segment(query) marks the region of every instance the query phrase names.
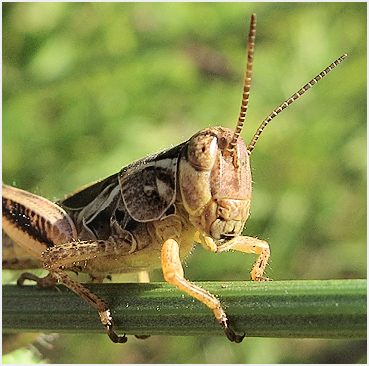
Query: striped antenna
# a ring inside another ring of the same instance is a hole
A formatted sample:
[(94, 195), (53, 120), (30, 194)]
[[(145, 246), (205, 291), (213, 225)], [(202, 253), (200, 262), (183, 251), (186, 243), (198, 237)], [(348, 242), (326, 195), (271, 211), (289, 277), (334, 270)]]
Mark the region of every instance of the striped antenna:
[(241, 109), (239, 117), (235, 131), (231, 141), (227, 149), (232, 155), (234, 151), (237, 144), (238, 137), (240, 136), (243, 127), (247, 112), (250, 92), (252, 71), (253, 58), (254, 54), (255, 39), (256, 29), (256, 14), (252, 14), (251, 19), (250, 25), (250, 29), (248, 43), (248, 54), (246, 70), (244, 82), (243, 96), (242, 98)]
[(342, 56), (335, 61), (329, 66), (309, 82), (279, 106), (271, 112), (267, 118), (262, 122), (252, 139), (250, 143), (247, 147), (247, 150), (251, 153), (255, 146), (256, 142), (260, 136), (262, 132), (268, 123), (282, 111), (296, 100), (330, 72), (348, 56), (347, 54), (343, 54)]

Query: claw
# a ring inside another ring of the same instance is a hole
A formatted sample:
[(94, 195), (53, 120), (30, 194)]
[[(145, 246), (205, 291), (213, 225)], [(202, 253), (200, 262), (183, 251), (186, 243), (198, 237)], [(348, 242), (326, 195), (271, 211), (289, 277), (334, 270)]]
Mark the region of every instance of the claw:
[(228, 319), (225, 324), (222, 324), (223, 328), (224, 331), (227, 337), (231, 342), (240, 343), (242, 342), (246, 334), (245, 333), (242, 335), (237, 335), (234, 331), (229, 328), (229, 326)]
[(127, 338), (126, 335), (120, 336), (117, 335), (114, 331), (110, 330), (108, 331), (107, 331), (109, 338), (115, 343), (125, 343), (127, 342)]
[(127, 338), (125, 334), (122, 336), (118, 336), (112, 329), (111, 323), (110, 325), (106, 325), (106, 330), (109, 337), (114, 343), (125, 343), (127, 342)]
[(142, 339), (142, 340), (146, 339), (150, 337), (150, 335), (136, 335), (134, 336), (138, 339)]
[(100, 318), (102, 323), (105, 327), (107, 333), (110, 339), (115, 343), (125, 343), (127, 342), (127, 338), (125, 334), (122, 336), (118, 336), (113, 330), (112, 317), (109, 309), (106, 308), (105, 310), (99, 312)]

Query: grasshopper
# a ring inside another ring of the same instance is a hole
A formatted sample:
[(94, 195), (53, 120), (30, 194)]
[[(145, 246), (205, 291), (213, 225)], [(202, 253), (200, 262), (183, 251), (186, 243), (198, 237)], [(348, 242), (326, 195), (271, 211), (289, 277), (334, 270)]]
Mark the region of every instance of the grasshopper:
[(67, 275), (65, 270), (88, 273), (97, 282), (115, 273), (139, 272), (161, 267), (166, 281), (203, 303), (212, 311), (230, 341), (240, 343), (246, 334), (238, 335), (230, 327), (229, 319), (218, 299), (201, 287), (192, 283), (185, 278), (181, 262), (190, 252), (195, 242), (201, 243), (204, 248), (215, 253), (232, 250), (259, 255), (251, 271), (251, 280), (256, 281), (266, 281), (264, 274), (270, 255), (269, 243), (259, 239), (241, 235), (250, 210), (252, 187), (250, 156), (259, 137), (267, 124), (284, 109), (296, 100), (346, 58), (344, 54), (269, 114), (259, 127), (247, 146), (240, 136), (247, 113), (250, 90), (256, 30), (256, 15), (252, 14), (248, 43), (248, 53), (240, 115), (235, 130), (223, 127), (214, 127), (203, 129), (184, 143), (134, 162), (115, 174), (77, 190), (54, 203), (40, 196), (3, 184), (3, 192), (4, 268), (29, 268), (42, 266), (50, 272), (46, 277), (40, 278), (30, 273), (24, 273), (17, 282), (22, 285), (25, 280), (34, 280), (41, 289), (61, 282), (96, 308), (108, 335), (113, 342), (126, 343), (126, 335), (119, 336), (113, 329), (113, 319), (108, 305), (84, 286)]

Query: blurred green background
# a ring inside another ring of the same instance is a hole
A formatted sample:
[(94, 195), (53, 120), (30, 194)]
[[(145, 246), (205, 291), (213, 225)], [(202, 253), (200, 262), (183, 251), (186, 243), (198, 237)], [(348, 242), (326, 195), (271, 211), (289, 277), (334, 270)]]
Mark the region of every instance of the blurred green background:
[[(243, 135), (247, 143), (262, 120), (277, 106), (342, 54), (348, 52), (349, 58), (315, 87), (280, 115), (266, 128), (252, 155), (253, 178), (254, 182), (251, 214), (244, 234), (267, 240), (273, 253), (266, 274), (275, 280), (303, 279), (366, 278), (366, 72), (367, 58), (366, 3), (3, 3), (3, 181), (51, 199), (57, 198), (81, 186), (118, 171), (132, 161), (186, 140), (200, 129), (216, 125), (234, 127), (238, 118), (246, 58), (247, 37), (251, 12), (257, 12), (258, 19), (252, 88), (247, 122)], [(112, 344), (106, 335), (82, 335), (60, 334), (52, 350), (38, 345), (41, 355), (22, 349), (3, 359), (7, 363), (39, 362), (39, 358), (54, 363), (304, 363), (358, 362), (366, 348), (361, 341), (251, 338), (240, 344), (232, 344), (223, 337), (152, 337), (144, 341), (131, 337), (126, 345)], [(191, 280), (248, 280), (255, 256), (233, 252), (215, 255), (199, 247), (184, 262), (186, 277)], [(161, 270), (150, 273), (153, 281), (163, 281)]]

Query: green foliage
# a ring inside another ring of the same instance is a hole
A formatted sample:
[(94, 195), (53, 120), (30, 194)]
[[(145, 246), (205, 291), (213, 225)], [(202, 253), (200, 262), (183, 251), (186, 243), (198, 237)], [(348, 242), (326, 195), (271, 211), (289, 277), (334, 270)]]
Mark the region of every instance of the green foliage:
[[(324, 279), (365, 278), (366, 271), (366, 3), (37, 3), (3, 3), (3, 181), (52, 199), (97, 179), (111, 174), (136, 159), (184, 141), (200, 129), (213, 125), (235, 126), (240, 106), (250, 14), (256, 11), (258, 18), (254, 70), (247, 124), (243, 136), (248, 142), (261, 121), (269, 112), (343, 53), (349, 53), (348, 59), (308, 93), (274, 120), (267, 128), (258, 142), (252, 156), (254, 188), (251, 215), (244, 234), (269, 240), (272, 255), (267, 275), (277, 280), (294, 279)], [(234, 345), (219, 337), (168, 337), (154, 336), (145, 341), (132, 340), (125, 345), (113, 345), (105, 336), (61, 335), (47, 358), (54, 363), (137, 363), (225, 363), (332, 362), (343, 349), (345, 357), (339, 362), (355, 362), (360, 354), (360, 344), (349, 341), (325, 341), (252, 338), (239, 345)], [(246, 280), (254, 258), (240, 253), (211, 254), (199, 248), (185, 261), (186, 277), (192, 280)], [(150, 276), (156, 281), (162, 278), (159, 270)]]

